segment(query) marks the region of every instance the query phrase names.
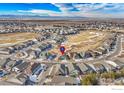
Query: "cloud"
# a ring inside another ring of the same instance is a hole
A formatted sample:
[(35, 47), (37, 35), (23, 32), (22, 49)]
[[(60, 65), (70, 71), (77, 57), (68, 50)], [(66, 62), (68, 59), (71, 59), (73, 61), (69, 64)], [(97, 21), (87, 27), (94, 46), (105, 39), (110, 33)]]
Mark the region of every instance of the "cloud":
[(24, 13), (28, 13), (35, 14), (43, 16), (43, 15), (52, 16), (56, 14), (56, 15), (60, 13), (55, 11), (49, 10), (45, 10), (37, 9), (33, 9), (31, 10), (18, 10), (18, 12)]
[(108, 3), (86, 3), (80, 4), (74, 3), (60, 4), (56, 3), (58, 4), (54, 3), (56, 4), (52, 4), (60, 10), (59, 12), (51, 10), (36, 9), (28, 10), (19, 10), (17, 11), (23, 13), (27, 13), (36, 14), (42, 16), (46, 15), (49, 16), (61, 16), (76, 17), (124, 17), (124, 4), (120, 4)]
[(38, 15), (43, 16), (45, 15), (50, 16), (68, 16), (72, 17), (73, 16), (77, 16), (78, 12), (77, 14), (72, 12), (68, 13), (69, 12), (59, 12), (47, 10), (34, 9), (32, 10), (19, 10), (16, 12), (25, 13), (29, 13)]
[(92, 3), (94, 4), (74, 4), (72, 5), (80, 11), (86, 12), (91, 11), (93, 11), (97, 9), (101, 9), (106, 5), (104, 3), (98, 4)]
[(58, 3), (54, 3), (56, 4), (52, 4), (57, 7), (62, 11), (60, 12), (67, 12), (75, 8), (72, 6), (70, 5), (72, 4), (65, 4), (67, 3), (62, 4)]

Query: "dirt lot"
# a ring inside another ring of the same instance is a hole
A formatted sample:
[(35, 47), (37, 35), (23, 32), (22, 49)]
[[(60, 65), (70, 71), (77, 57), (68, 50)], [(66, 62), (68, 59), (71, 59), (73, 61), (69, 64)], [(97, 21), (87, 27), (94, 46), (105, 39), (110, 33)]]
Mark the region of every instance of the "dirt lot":
[(12, 33), (4, 34), (0, 34), (0, 47), (3, 47), (16, 44), (21, 43), (26, 41), (31, 40), (38, 36), (39, 35), (35, 33), (31, 33), (27, 32), (28, 33)]
[[(105, 40), (107, 40), (110, 35), (110, 33), (106, 32), (92, 31), (84, 31), (80, 33), (81, 34), (71, 35), (67, 36), (67, 40), (64, 45), (66, 49), (67, 50), (73, 52), (81, 52), (86, 51), (90, 49), (93, 50), (91, 49), (96, 49), (96, 48), (101, 46)], [(52, 51), (56, 53), (60, 52), (59, 49), (59, 47), (56, 47), (56, 48), (52, 50)]]
[(67, 39), (68, 37), (68, 41), (65, 45), (74, 49), (72, 49), (73, 52), (78, 51), (85, 51), (89, 49), (94, 49), (98, 47), (106, 40), (109, 35), (109, 34), (104, 32), (103, 34), (103, 32), (93, 31), (85, 31), (87, 32), (82, 32), (79, 34), (72, 36), (68, 36)]

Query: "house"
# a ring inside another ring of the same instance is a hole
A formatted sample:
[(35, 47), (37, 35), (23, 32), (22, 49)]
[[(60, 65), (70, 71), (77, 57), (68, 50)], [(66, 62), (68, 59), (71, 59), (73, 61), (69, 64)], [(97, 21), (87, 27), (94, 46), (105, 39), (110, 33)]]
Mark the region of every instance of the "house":
[(76, 53), (75, 55), (75, 59), (82, 59), (83, 58), (80, 53)]
[(8, 48), (4, 48), (6, 49), (0, 49), (0, 54), (6, 54), (6, 55), (10, 54), (10, 49)]
[(119, 65), (112, 61), (108, 60), (104, 62), (108, 63), (107, 64), (111, 65), (116, 68), (117, 67), (119, 67)]
[(16, 71), (14, 72), (19, 73), (23, 71), (28, 67), (30, 63), (28, 62), (24, 62), (12, 68), (12, 71)]
[(7, 63), (11, 60), (7, 58), (8, 59), (6, 59), (2, 61), (3, 63), (1, 65), (2, 68), (6, 68)]
[(71, 64), (67, 64), (67, 68), (68, 68), (69, 75), (74, 74), (72, 73), (76, 70), (73, 65), (74, 64), (69, 63)]
[(84, 58), (89, 58), (93, 57), (93, 56), (90, 51), (86, 51), (84, 55)]
[(38, 58), (39, 58), (39, 57), (41, 53), (41, 51), (35, 50), (34, 51), (35, 57)]
[(22, 63), (24, 61), (22, 60), (17, 60), (15, 64), (14, 63), (13, 67), (18, 65)]
[(89, 73), (96, 72), (94, 66), (92, 64), (84, 63), (84, 65), (88, 68), (87, 73)]
[(3, 68), (4, 68), (4, 64), (6, 64), (6, 59), (0, 59), (0, 67)]
[(98, 72), (97, 71), (95, 67), (92, 63), (89, 63), (86, 65), (90, 67), (88, 68), (91, 68), (94, 72)]
[(5, 70), (0, 70), (0, 78), (3, 77), (8, 74)]
[(115, 67), (103, 61), (101, 61), (102, 64), (105, 68), (107, 72), (115, 70)]
[(67, 66), (68, 65), (62, 64), (60, 65), (60, 69), (59, 69), (61, 73), (61, 75), (65, 76), (69, 75), (69, 72)]
[(14, 53), (15, 51), (13, 47), (8, 47), (9, 53), (10, 54)]
[(112, 61), (118, 65), (118, 69), (121, 68), (123, 68), (124, 66), (124, 62), (119, 59), (116, 59)]
[[(44, 74), (45, 70), (46, 72), (47, 66), (44, 64), (36, 63), (35, 62), (32, 66), (31, 70), (32, 72), (31, 76), (37, 76), (35, 78), (35, 82), (37, 82), (41, 81), (42, 78), (44, 78), (45, 75)], [(42, 76), (42, 75), (43, 75), (44, 76)]]
[(88, 70), (88, 68), (85, 64), (81, 63), (77, 63), (75, 68), (79, 71), (80, 74), (85, 74)]
[(30, 77), (29, 75), (24, 83), (24, 85), (33, 85), (37, 83), (37, 76), (35, 75), (31, 75)]
[(101, 72), (99, 73), (106, 71), (106, 70), (104, 66), (105, 65), (103, 65), (99, 63), (94, 63), (96, 64), (93, 64), (95, 68), (97, 73), (98, 73)]
[(11, 70), (14, 65), (16, 62), (15, 60), (10, 60), (5, 66), (7, 70)]
[(46, 70), (47, 66), (45, 64), (35, 63), (32, 65), (31, 72), (32, 70), (32, 75), (37, 75), (38, 76), (41, 72)]
[(55, 53), (53, 56), (52, 54), (47, 57), (48, 60), (52, 60), (56, 58), (56, 57)]

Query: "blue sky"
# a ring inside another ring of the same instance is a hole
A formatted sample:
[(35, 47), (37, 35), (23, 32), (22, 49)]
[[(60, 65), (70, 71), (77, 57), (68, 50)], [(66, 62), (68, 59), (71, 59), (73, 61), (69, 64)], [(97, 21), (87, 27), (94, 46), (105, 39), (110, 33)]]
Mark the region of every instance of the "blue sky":
[(120, 4), (122, 3), (58, 3), (60, 4), (56, 3), (52, 3), (54, 4), (48, 3), (24, 3), (26, 4), (21, 3), (15, 4), (17, 3), (10, 3), (6, 4), (8, 3), (3, 4), (5, 3), (0, 3), (0, 15), (31, 15), (48, 16), (59, 16), (61, 17), (65, 16), (72, 17), (102, 17), (119, 18), (124, 18), (124, 3)]

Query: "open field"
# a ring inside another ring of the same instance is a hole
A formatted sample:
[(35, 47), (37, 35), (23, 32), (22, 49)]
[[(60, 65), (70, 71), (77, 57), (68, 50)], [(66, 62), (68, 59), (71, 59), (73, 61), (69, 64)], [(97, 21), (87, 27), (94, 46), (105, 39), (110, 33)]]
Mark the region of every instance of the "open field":
[(34, 33), (26, 32), (28, 33), (12, 33), (4, 34), (0, 34), (0, 47), (4, 47), (9, 46), (16, 44), (18, 44), (26, 41), (35, 39), (36, 36), (37, 38), (38, 34)]
[(70, 51), (76, 52), (81, 51), (85, 51), (90, 49), (94, 49), (98, 47), (102, 44), (103, 44), (103, 43), (107, 38), (109, 35), (108, 33), (95, 31), (85, 31), (87, 32), (82, 32), (79, 34), (72, 36), (67, 36), (68, 40), (68, 41), (65, 45), (68, 47), (74, 48)]
[[(71, 35), (67, 36), (67, 40), (64, 44), (67, 51), (76, 52), (82, 52), (80, 51), (84, 52), (82, 51), (92, 50), (97, 48), (101, 46), (105, 40), (107, 40), (110, 35), (110, 33), (106, 32), (102, 32), (91, 30), (93, 31), (84, 31), (79, 34), (73, 35)], [(57, 47), (51, 51), (54, 51), (52, 52), (59, 53), (59, 47)]]

